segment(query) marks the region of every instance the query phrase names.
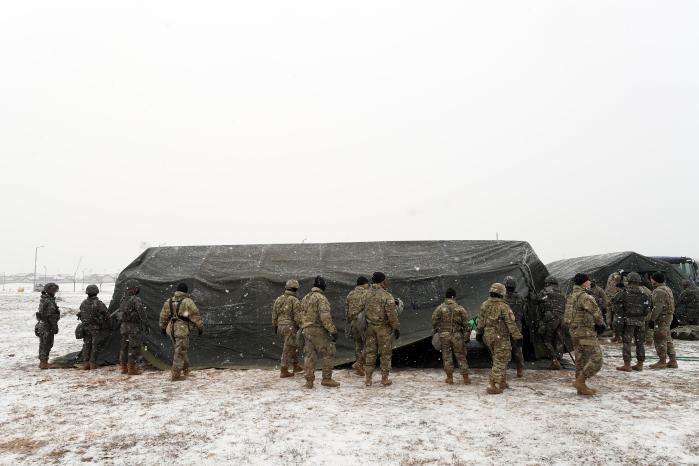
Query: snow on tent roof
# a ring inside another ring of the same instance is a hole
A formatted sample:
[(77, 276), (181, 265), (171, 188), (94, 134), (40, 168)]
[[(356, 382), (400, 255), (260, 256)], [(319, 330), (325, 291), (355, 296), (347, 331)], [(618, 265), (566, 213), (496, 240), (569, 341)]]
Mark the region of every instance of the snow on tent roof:
[(587, 273), (600, 286), (604, 288), (610, 274), (623, 270), (625, 274), (632, 272), (637, 272), (641, 274), (646, 282), (646, 286), (651, 286), (646, 277), (649, 273), (660, 271), (666, 275), (666, 282), (678, 297), (681, 290), (681, 282), (683, 278), (670, 264), (633, 252), (618, 252), (560, 260), (547, 264), (548, 272), (558, 279), (562, 290), (567, 293), (572, 287), (572, 281), (575, 274), (580, 272)]
[[(278, 364), (282, 346), (271, 325), (271, 304), (282, 292), (286, 280), (292, 278), (300, 280), (299, 298), (308, 292), (316, 275), (321, 274), (327, 281), (326, 294), (331, 303), (333, 317), (340, 335), (337, 344), (337, 363), (354, 360), (354, 343), (344, 337), (346, 296), (360, 275), (370, 277), (374, 271), (382, 271), (388, 276), (389, 290), (404, 301), (405, 309), (401, 317), (401, 337), (395, 345), (400, 348), (431, 337), (431, 313), (442, 302), (445, 290), (450, 286), (457, 291), (457, 300), (475, 316), (482, 301), (487, 298), (490, 284), (511, 275), (517, 279), (520, 292), (526, 295), (529, 290), (541, 288), (547, 271), (528, 243), (515, 241), (430, 241), (426, 242), (393, 242), (161, 247), (147, 249), (119, 275), (110, 307), (111, 312), (117, 309), (127, 279), (138, 279), (141, 286), (140, 297), (148, 307), (148, 326), (153, 330), (143, 338), (149, 355), (159, 361), (170, 363), (172, 356), (172, 342), (159, 332), (158, 317), (164, 301), (172, 295), (178, 282), (185, 281), (204, 318), (206, 327), (204, 337), (193, 337), (190, 343), (190, 361), (194, 367), (246, 367), (273, 366)], [(118, 331), (112, 331), (100, 356), (102, 363), (116, 363), (118, 356)]]

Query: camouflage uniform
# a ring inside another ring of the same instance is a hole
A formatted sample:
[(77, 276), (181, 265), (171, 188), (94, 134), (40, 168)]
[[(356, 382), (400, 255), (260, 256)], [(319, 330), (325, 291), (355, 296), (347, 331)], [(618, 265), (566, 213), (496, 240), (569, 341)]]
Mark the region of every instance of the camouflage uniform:
[(606, 292), (598, 286), (595, 286), (590, 288), (590, 293), (593, 297), (598, 305), (598, 306), (606, 322), (608, 311), (608, 303), (609, 303)]
[[(436, 308), (432, 315), (432, 324), (433, 334), (438, 332), (440, 340), (443, 364), (449, 380), (451, 379), (454, 369), (454, 355), (458, 362), (461, 374), (467, 376), (469, 372), (466, 345), (470, 339), (470, 334), (469, 317), (467, 309), (457, 303), (454, 299), (448, 298), (445, 302)], [(463, 377), (466, 382), (467, 377)]]
[(96, 296), (90, 296), (81, 303), (78, 317), (81, 321), (83, 325), (83, 332), (84, 336), (83, 340), (82, 357), (83, 363), (88, 364), (87, 368), (96, 368), (96, 356), (98, 349), (98, 338), (100, 329), (109, 319), (109, 313), (105, 304)]
[(54, 343), (54, 335), (58, 333), (58, 326), (57, 324), (60, 319), (60, 312), (54, 297), (44, 291), (41, 295), (39, 307), (36, 316), (38, 322), (35, 327), (35, 334), (40, 338), (39, 352), (40, 368), (48, 368), (47, 363), (49, 355)]
[(189, 374), (190, 366), (188, 357), (189, 343), (189, 336), (191, 331), (196, 328), (201, 336), (204, 328), (204, 323), (197, 307), (193, 300), (185, 293), (181, 291), (176, 291), (173, 297), (166, 300), (162, 307), (159, 319), (159, 327), (173, 340), (174, 352), (172, 367), (172, 378), (178, 380), (183, 371), (185, 376)]
[(366, 359), (365, 368), (367, 384), (370, 384), (376, 362), (377, 354), (380, 354), (380, 366), (383, 379), (387, 380), (391, 367), (393, 339), (393, 332), (399, 331), (400, 327), (394, 297), (379, 284), (372, 284), (366, 295), (364, 310), (367, 322), (366, 347), (365, 345)]
[[(575, 284), (572, 293), (567, 297), (565, 316), (564, 320), (570, 331), (575, 349), (576, 365), (576, 384), (579, 378), (583, 378), (582, 383), (584, 386), (584, 380), (594, 376), (601, 368), (604, 361), (595, 326), (605, 327), (600, 310), (594, 298), (588, 294), (584, 287)], [(578, 392), (583, 391), (576, 385)]]
[(318, 357), (320, 357), (322, 366), (322, 377), (324, 382), (332, 379), (332, 372), (336, 347), (334, 340), (337, 334), (337, 330), (332, 319), (330, 303), (325, 296), (322, 289), (314, 286), (309, 293), (305, 295), (301, 303), (302, 321), (302, 330), (305, 341), (305, 359), (304, 364), (307, 387), (312, 388), (315, 377), (314, 373)]
[[(608, 278), (605, 290), (607, 298), (607, 302), (611, 303), (616, 295), (621, 289), (615, 286), (623, 280), (620, 273), (614, 271)], [(608, 306), (607, 323), (614, 331), (614, 341), (618, 341), (620, 338), (620, 334), (616, 327), (616, 319), (614, 313), (614, 306)]]
[(138, 296), (126, 293), (122, 298), (119, 305), (119, 313), (121, 317), (120, 333), (121, 337), (120, 344), (120, 363), (123, 367), (128, 363), (129, 367), (133, 367), (140, 362), (143, 329), (146, 323), (146, 319), (145, 308), (141, 300)]
[(695, 286), (691, 285), (689, 281), (685, 281), (683, 284), (684, 289), (679, 298), (675, 314), (677, 320), (680, 325), (695, 325), (699, 324), (699, 289)]
[(637, 370), (641, 370), (645, 359), (645, 351), (644, 344), (646, 324), (646, 318), (649, 314), (650, 310), (650, 300), (641, 289), (640, 283), (634, 280), (619, 293), (614, 298), (612, 304), (614, 307), (617, 318), (617, 325), (620, 329), (622, 336), (623, 346), (622, 355), (623, 353), (624, 366), (617, 369), (627, 371), (631, 370), (631, 348), (632, 342), (635, 342), (636, 350), (636, 356), (638, 363), (633, 368)]
[(296, 340), (296, 335), (301, 324), (301, 303), (297, 296), (295, 291), (288, 289), (275, 300), (272, 309), (272, 324), (276, 329), (276, 333), (283, 339), (283, 348), (281, 358), (281, 366), (283, 375), (288, 376), (288, 368), (292, 367), (294, 372), (300, 372), (299, 361), (299, 351)]
[(501, 390), (506, 387), (505, 379), (507, 366), (511, 359), (511, 338), (517, 340), (522, 338), (521, 330), (517, 327), (514, 314), (504, 299), (491, 297), (481, 304), (476, 333), (482, 337), (491, 354), (493, 361), (490, 377), (490, 385)]
[[(506, 302), (512, 311), (515, 318), (515, 322), (520, 334), (522, 333), (523, 319), (525, 313), (526, 301), (519, 293), (508, 289), (505, 298)], [(522, 372), (524, 365), (524, 360), (522, 348), (523, 344), (523, 339), (514, 340), (512, 347), (512, 357), (516, 364), (518, 377), (522, 377)]]
[[(651, 313), (649, 312), (646, 317), (642, 331), (644, 335), (645, 345), (652, 346), (654, 342), (653, 335), (654, 331), (649, 328), (649, 324), (651, 319)], [(640, 286), (641, 291), (645, 294), (651, 304), (652, 304), (652, 291), (645, 286)]]
[(367, 289), (362, 286), (357, 286), (347, 295), (345, 307), (347, 323), (351, 325), (351, 334), (354, 341), (355, 353), (355, 362), (356, 366), (352, 366), (361, 374), (363, 371), (364, 361), (366, 357), (364, 349), (366, 334), (360, 330), (358, 323), (358, 316), (363, 310), (367, 293)]
[(666, 363), (666, 359), (669, 355), (670, 362), (666, 365), (669, 367), (676, 367), (676, 354), (670, 331), (670, 327), (672, 322), (675, 308), (672, 290), (664, 284), (660, 284), (652, 291), (652, 311), (651, 320), (655, 325), (654, 339), (656, 351), (660, 361), (660, 366)]
[(542, 339), (545, 347), (551, 360), (557, 362), (552, 364), (556, 368), (560, 368), (560, 361), (565, 350), (565, 343), (566, 333), (563, 321), (566, 299), (556, 284), (549, 284), (536, 296), (535, 302), (538, 306), (538, 317), (539, 327), (538, 332)]

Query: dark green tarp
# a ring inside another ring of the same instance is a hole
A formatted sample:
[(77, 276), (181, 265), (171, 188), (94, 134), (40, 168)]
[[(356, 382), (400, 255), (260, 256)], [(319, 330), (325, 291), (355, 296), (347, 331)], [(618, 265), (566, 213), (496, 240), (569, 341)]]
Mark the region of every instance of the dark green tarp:
[[(431, 313), (442, 300), (446, 289), (452, 286), (457, 292), (459, 302), (467, 307), (473, 317), (487, 296), (490, 284), (511, 275), (517, 279), (519, 291), (526, 297), (531, 289), (541, 290), (547, 270), (527, 242), (512, 241), (434, 241), (430, 242), (384, 242), (316, 244), (161, 247), (147, 249), (119, 275), (110, 307), (113, 312), (118, 306), (127, 279), (137, 279), (141, 286), (140, 296), (148, 308), (148, 327), (152, 330), (144, 339), (150, 358), (165, 365), (172, 361), (172, 342), (158, 331), (158, 317), (164, 300), (171, 296), (178, 282), (185, 281), (204, 317), (206, 328), (204, 337), (192, 337), (190, 359), (194, 367), (248, 367), (273, 366), (278, 363), (281, 351), (280, 341), (271, 327), (271, 304), (282, 293), (285, 281), (294, 277), (301, 282), (300, 296), (308, 292), (316, 275), (321, 274), (327, 281), (327, 295), (340, 336), (337, 343), (337, 361), (341, 363), (353, 360), (353, 344), (344, 337), (345, 296), (353, 287), (359, 275), (369, 276), (377, 270), (387, 273), (390, 292), (404, 301), (405, 309), (401, 317), (401, 337), (396, 343), (397, 355), (405, 364), (417, 366), (432, 365), (439, 357), (438, 352), (425, 352), (425, 341), (431, 337)], [(106, 335), (105, 348), (100, 354), (100, 363), (116, 363), (118, 355), (118, 330)], [(411, 347), (421, 349), (419, 354), (411, 351)]]

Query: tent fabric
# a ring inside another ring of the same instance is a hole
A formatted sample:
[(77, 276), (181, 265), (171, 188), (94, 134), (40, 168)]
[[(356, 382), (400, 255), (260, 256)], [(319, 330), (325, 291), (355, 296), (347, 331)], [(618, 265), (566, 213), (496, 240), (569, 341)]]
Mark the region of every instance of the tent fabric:
[(648, 277), (652, 272), (661, 271), (666, 275), (666, 284), (673, 290), (676, 300), (682, 291), (681, 283), (683, 278), (671, 264), (661, 261), (633, 252), (618, 252), (614, 253), (596, 255), (560, 260), (546, 265), (550, 274), (557, 278), (564, 293), (571, 291), (573, 286), (573, 278), (578, 272), (586, 273), (601, 287), (605, 287), (610, 274), (621, 271), (625, 275), (631, 272), (637, 272), (641, 274), (646, 285), (650, 288)]
[[(517, 280), (519, 291), (525, 296), (532, 290), (541, 289), (547, 270), (528, 243), (516, 241), (432, 241), (427, 242), (395, 242), (161, 247), (147, 249), (119, 275), (110, 307), (110, 313), (117, 309), (127, 279), (138, 279), (141, 287), (140, 297), (147, 307), (149, 333), (143, 337), (150, 358), (164, 366), (172, 360), (172, 341), (160, 334), (158, 317), (164, 301), (173, 294), (178, 283), (185, 281), (205, 320), (205, 333), (202, 337), (192, 336), (190, 344), (190, 360), (193, 367), (258, 367), (273, 366), (279, 362), (282, 346), (271, 324), (271, 304), (282, 292), (287, 279), (294, 278), (300, 281), (299, 298), (308, 292), (316, 275), (321, 274), (327, 282), (326, 295), (331, 303), (333, 319), (339, 331), (336, 360), (340, 363), (354, 360), (353, 343), (344, 337), (346, 296), (360, 275), (369, 276), (378, 269), (388, 275), (389, 291), (404, 301), (405, 308), (401, 316), (401, 337), (395, 345), (401, 349), (431, 337), (431, 313), (442, 301), (447, 287), (456, 289), (458, 302), (467, 307), (471, 316), (477, 315), (480, 304), (487, 298), (490, 284), (511, 275)], [(118, 363), (118, 329), (105, 334), (104, 350), (100, 354), (101, 364)], [(428, 364), (421, 355), (411, 359), (418, 365)], [(403, 359), (410, 362), (411, 358), (403, 351)]]

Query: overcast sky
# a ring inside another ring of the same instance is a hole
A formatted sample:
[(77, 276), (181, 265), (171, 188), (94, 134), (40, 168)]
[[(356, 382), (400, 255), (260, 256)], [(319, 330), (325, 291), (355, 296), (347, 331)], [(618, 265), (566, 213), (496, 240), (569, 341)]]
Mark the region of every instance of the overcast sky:
[(186, 2), (158, 1), (46, 1), (7, 2), (0, 11), (0, 188), (4, 209), (0, 247), (0, 273), (31, 271), (35, 246), (42, 245), (38, 269), (71, 274), (82, 256), (81, 269), (96, 272), (121, 270), (141, 252), (144, 243), (169, 245), (459, 239), (509, 239), (529, 240), (543, 261), (627, 249), (646, 254), (699, 255), (696, 192), (699, 143), (699, 1), (524, 1)]

